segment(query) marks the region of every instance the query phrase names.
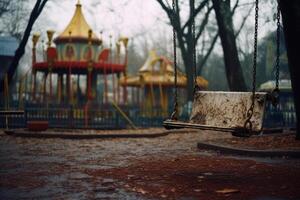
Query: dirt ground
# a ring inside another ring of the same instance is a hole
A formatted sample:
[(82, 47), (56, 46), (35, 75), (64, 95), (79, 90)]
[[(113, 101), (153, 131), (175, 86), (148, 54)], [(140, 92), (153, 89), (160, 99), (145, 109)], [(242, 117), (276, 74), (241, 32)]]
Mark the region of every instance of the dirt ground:
[[(250, 158), (229, 156), (197, 149), (197, 142), (215, 142), (252, 147), (262, 146), (266, 149), (294, 147), (298, 148), (299, 143), (294, 141), (292, 135), (276, 136), (267, 136), (256, 138), (242, 139), (234, 138), (230, 134), (210, 131), (199, 131), (195, 132), (188, 130), (184, 132), (175, 132), (163, 137), (155, 138), (140, 138), (130, 139), (126, 138), (106, 139), (80, 140), (17, 138), (0, 133), (0, 199), (134, 199), (207, 199), (211, 200), (224, 199), (275, 200), (300, 199), (300, 160), (281, 158)], [(143, 132), (163, 131), (160, 129), (136, 130)], [(104, 131), (104, 133), (115, 133), (116, 131)], [(271, 143), (267, 148), (263, 145)], [(137, 131), (130, 130), (134, 134)]]
[(175, 159), (161, 159), (149, 161), (136, 161), (136, 163), (128, 167), (106, 170), (88, 170), (85, 172), (94, 177), (109, 177), (121, 182), (120, 186), (131, 192), (139, 193), (140, 195), (155, 199), (208, 199), (212, 200), (223, 199), (282, 199), (300, 199), (300, 177), (299, 166), (263, 164), (252, 160), (248, 160), (229, 158), (215, 155), (213, 156), (189, 156), (179, 157)]
[(253, 136), (249, 138), (245, 138), (235, 137), (223, 139), (219, 138), (206, 141), (209, 143), (217, 144), (239, 148), (247, 149), (266, 150), (300, 150), (300, 140), (295, 140), (295, 135), (296, 134), (287, 132), (288, 133), (278, 134), (272, 134), (257, 136)]

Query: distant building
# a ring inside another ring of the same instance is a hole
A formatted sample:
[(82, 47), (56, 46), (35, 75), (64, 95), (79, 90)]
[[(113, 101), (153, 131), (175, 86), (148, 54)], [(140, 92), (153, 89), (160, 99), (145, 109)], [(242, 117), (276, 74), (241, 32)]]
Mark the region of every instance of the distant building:
[[(279, 82), (279, 101), (277, 106), (276, 107), (272, 106), (272, 103), (268, 101), (266, 105), (266, 109), (264, 123), (264, 127), (269, 128), (285, 127), (286, 128), (295, 128), (296, 126), (296, 113), (294, 105), (294, 101), (292, 89), (291, 84), (291, 80), (287, 79), (280, 79)], [(270, 80), (260, 85), (259, 90), (259, 91), (266, 92), (272, 92), (275, 88), (276, 84), (274, 80)]]
[[(4, 85), (4, 80), (5, 74), (6, 74), (14, 56), (16, 50), (18, 46), (18, 42), (16, 38), (8, 36), (0, 36), (0, 80), (1, 84), (0, 85)], [(2, 94), (0, 94), (0, 107), (2, 108), (4, 104), (4, 95)]]
[(16, 50), (18, 46), (18, 42), (16, 38), (8, 36), (0, 36), (0, 81), (2, 81), (4, 80), (4, 76), (7, 71), (10, 64), (14, 56)]

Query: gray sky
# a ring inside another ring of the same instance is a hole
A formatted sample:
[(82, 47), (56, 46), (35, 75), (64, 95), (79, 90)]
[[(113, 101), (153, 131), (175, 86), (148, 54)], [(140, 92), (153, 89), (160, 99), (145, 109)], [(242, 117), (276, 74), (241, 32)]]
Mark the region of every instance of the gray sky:
[[(103, 31), (104, 45), (108, 46), (109, 40), (109, 34), (113, 35), (113, 39), (117, 40), (119, 36), (126, 36), (132, 39), (133, 37), (137, 52), (142, 52), (147, 46), (149, 51), (154, 47), (158, 50), (163, 48), (167, 49), (168, 55), (166, 56), (172, 57), (172, 31), (171, 27), (167, 25), (168, 19), (165, 13), (156, 0), (80, 0), (84, 14), (88, 22), (95, 33), (99, 35), (99, 31)], [(54, 38), (61, 33), (68, 24), (74, 13), (76, 4), (78, 0), (50, 0), (47, 4), (33, 29), (32, 33), (37, 32), (41, 33), (42, 38), (40, 40), (46, 41), (46, 30), (51, 29), (56, 31)], [(259, 38), (263, 37), (271, 30), (275, 30), (275, 24), (272, 18), (273, 14), (276, 10), (271, 0), (261, 0), (260, 5)], [(254, 14), (253, 9), (250, 16), (246, 22), (245, 29), (240, 35), (237, 41), (240, 47), (246, 52), (252, 53)], [(243, 17), (248, 11), (250, 7), (248, 2), (254, 2), (251, 0), (240, 0), (241, 5), (234, 16), (234, 22), (236, 29), (240, 26)], [(213, 53), (222, 54), (222, 49), (218, 41)], [(200, 49), (202, 43), (200, 38), (197, 49)], [(182, 16), (187, 16), (183, 7)], [(214, 12), (212, 12), (212, 21), (214, 21)], [(195, 23), (201, 23), (200, 17)], [(31, 2), (33, 7), (34, 1)]]
[[(88, 22), (96, 34), (103, 30), (104, 40), (110, 33), (115, 37), (123, 36), (134, 37), (140, 36), (148, 32), (154, 32), (157, 27), (167, 26), (165, 25), (166, 17), (165, 13), (162, 11), (158, 3), (154, 0), (113, 0), (115, 1), (107, 0), (81, 0), (83, 12)], [(39, 32), (45, 37), (45, 33), (47, 29), (54, 29), (58, 35), (65, 28), (71, 19), (75, 10), (76, 0), (52, 1), (50, 0), (44, 10), (37, 23), (38, 25), (33, 30)], [(43, 27), (43, 30), (39, 30), (37, 27)]]
[[(104, 42), (108, 42), (108, 35), (112, 35), (116, 39), (120, 36), (125, 36), (139, 40), (149, 39), (149, 35), (151, 35), (151, 39), (155, 39), (157, 37), (161, 37), (161, 31), (168, 38), (172, 38), (172, 30), (166, 23), (168, 20), (166, 14), (155, 0), (80, 0), (85, 17), (95, 33), (103, 32)], [(46, 29), (52, 29), (56, 31), (56, 37), (66, 27), (72, 17), (75, 10), (75, 6), (78, 0), (49, 0), (43, 12), (38, 20), (33, 32), (40, 32), (45, 39), (46, 35)], [(272, 17), (274, 10), (272, 12), (272, 5), (270, 0), (260, 1), (260, 28), (259, 37), (263, 37), (270, 30), (274, 30), (274, 23), (272, 23)], [(247, 4), (240, 7), (234, 17), (234, 21), (236, 28), (238, 27), (241, 22), (243, 14), (248, 12), (250, 0), (240, 0), (240, 5)], [(252, 12), (245, 25), (250, 28), (247, 33), (252, 32), (254, 20), (254, 13)], [(183, 16), (185, 15), (183, 10)], [(266, 21), (270, 21), (267, 24)]]

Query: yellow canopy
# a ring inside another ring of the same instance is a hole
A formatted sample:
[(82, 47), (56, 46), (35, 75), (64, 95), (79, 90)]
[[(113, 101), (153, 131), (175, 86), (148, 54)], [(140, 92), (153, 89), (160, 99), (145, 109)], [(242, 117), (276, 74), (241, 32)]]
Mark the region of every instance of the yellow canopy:
[[(88, 39), (88, 34), (89, 30), (92, 30), (90, 26), (88, 24), (82, 12), (82, 6), (79, 1), (78, 2), (76, 5), (76, 9), (74, 14), (70, 22), (65, 29), (56, 39), (65, 39), (70, 37), (70, 32), (71, 34), (71, 38), (83, 38)], [(95, 41), (100, 41), (100, 40), (93, 32), (92, 34), (92, 40)]]
[[(126, 79), (124, 76), (120, 78), (120, 84), (135, 87), (141, 87), (147, 85), (160, 85), (164, 87), (173, 87), (175, 82), (175, 71), (171, 63), (168, 59), (164, 57), (160, 57), (156, 55), (155, 51), (150, 51), (149, 56), (142, 67), (138, 70), (139, 74), (134, 76), (126, 76)], [(178, 87), (186, 87), (187, 83), (187, 79), (186, 75), (179, 71), (177, 73), (177, 83)], [(198, 75), (197, 80), (198, 86), (204, 89), (208, 87), (208, 81), (202, 77)]]

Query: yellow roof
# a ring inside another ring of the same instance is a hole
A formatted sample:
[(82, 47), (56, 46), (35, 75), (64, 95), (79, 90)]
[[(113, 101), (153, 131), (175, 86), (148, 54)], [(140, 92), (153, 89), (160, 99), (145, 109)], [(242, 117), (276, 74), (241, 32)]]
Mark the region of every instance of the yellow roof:
[[(160, 71), (162, 73), (174, 73), (174, 69), (170, 62), (167, 58), (159, 56), (158, 57), (156, 53), (153, 49), (152, 51), (150, 51), (149, 55), (142, 67), (140, 68), (138, 72), (140, 73), (144, 73), (156, 71)], [(162, 62), (162, 65), (159, 66), (159, 69), (156, 68), (155, 65), (158, 62)]]
[[(149, 85), (153, 85), (158, 86), (160, 85), (164, 87), (174, 87), (174, 76), (173, 76), (169, 74), (161, 75), (163, 74), (149, 75), (151, 76), (145, 74), (138, 76), (128, 76), (127, 75), (126, 80), (124, 76), (120, 77), (119, 82), (122, 86), (127, 85), (127, 86), (136, 87), (140, 87)], [(185, 87), (186, 85), (186, 77), (181, 75), (177, 77), (177, 83), (178, 87)]]
[[(88, 31), (93, 29), (89, 26), (82, 12), (82, 6), (78, 0), (78, 2), (76, 5), (76, 9), (74, 14), (70, 22), (63, 32), (59, 35), (57, 39), (68, 38), (70, 37), (70, 32), (72, 38), (88, 38)], [(92, 37), (93, 38), (91, 39), (100, 41), (100, 40), (93, 32)]]
[[(150, 51), (149, 55), (144, 64), (139, 70), (138, 75), (132, 76), (122, 77), (120, 79), (120, 85), (126, 85), (134, 87), (141, 87), (147, 85), (160, 85), (164, 87), (173, 87), (175, 82), (175, 71), (173, 66), (171, 62), (166, 58), (161, 56), (157, 56), (156, 51)], [(187, 83), (187, 78), (185, 74), (178, 70), (177, 75), (177, 83), (178, 87), (186, 87)], [(199, 75), (197, 78), (197, 83), (200, 88), (205, 89), (208, 87), (208, 81)]]

